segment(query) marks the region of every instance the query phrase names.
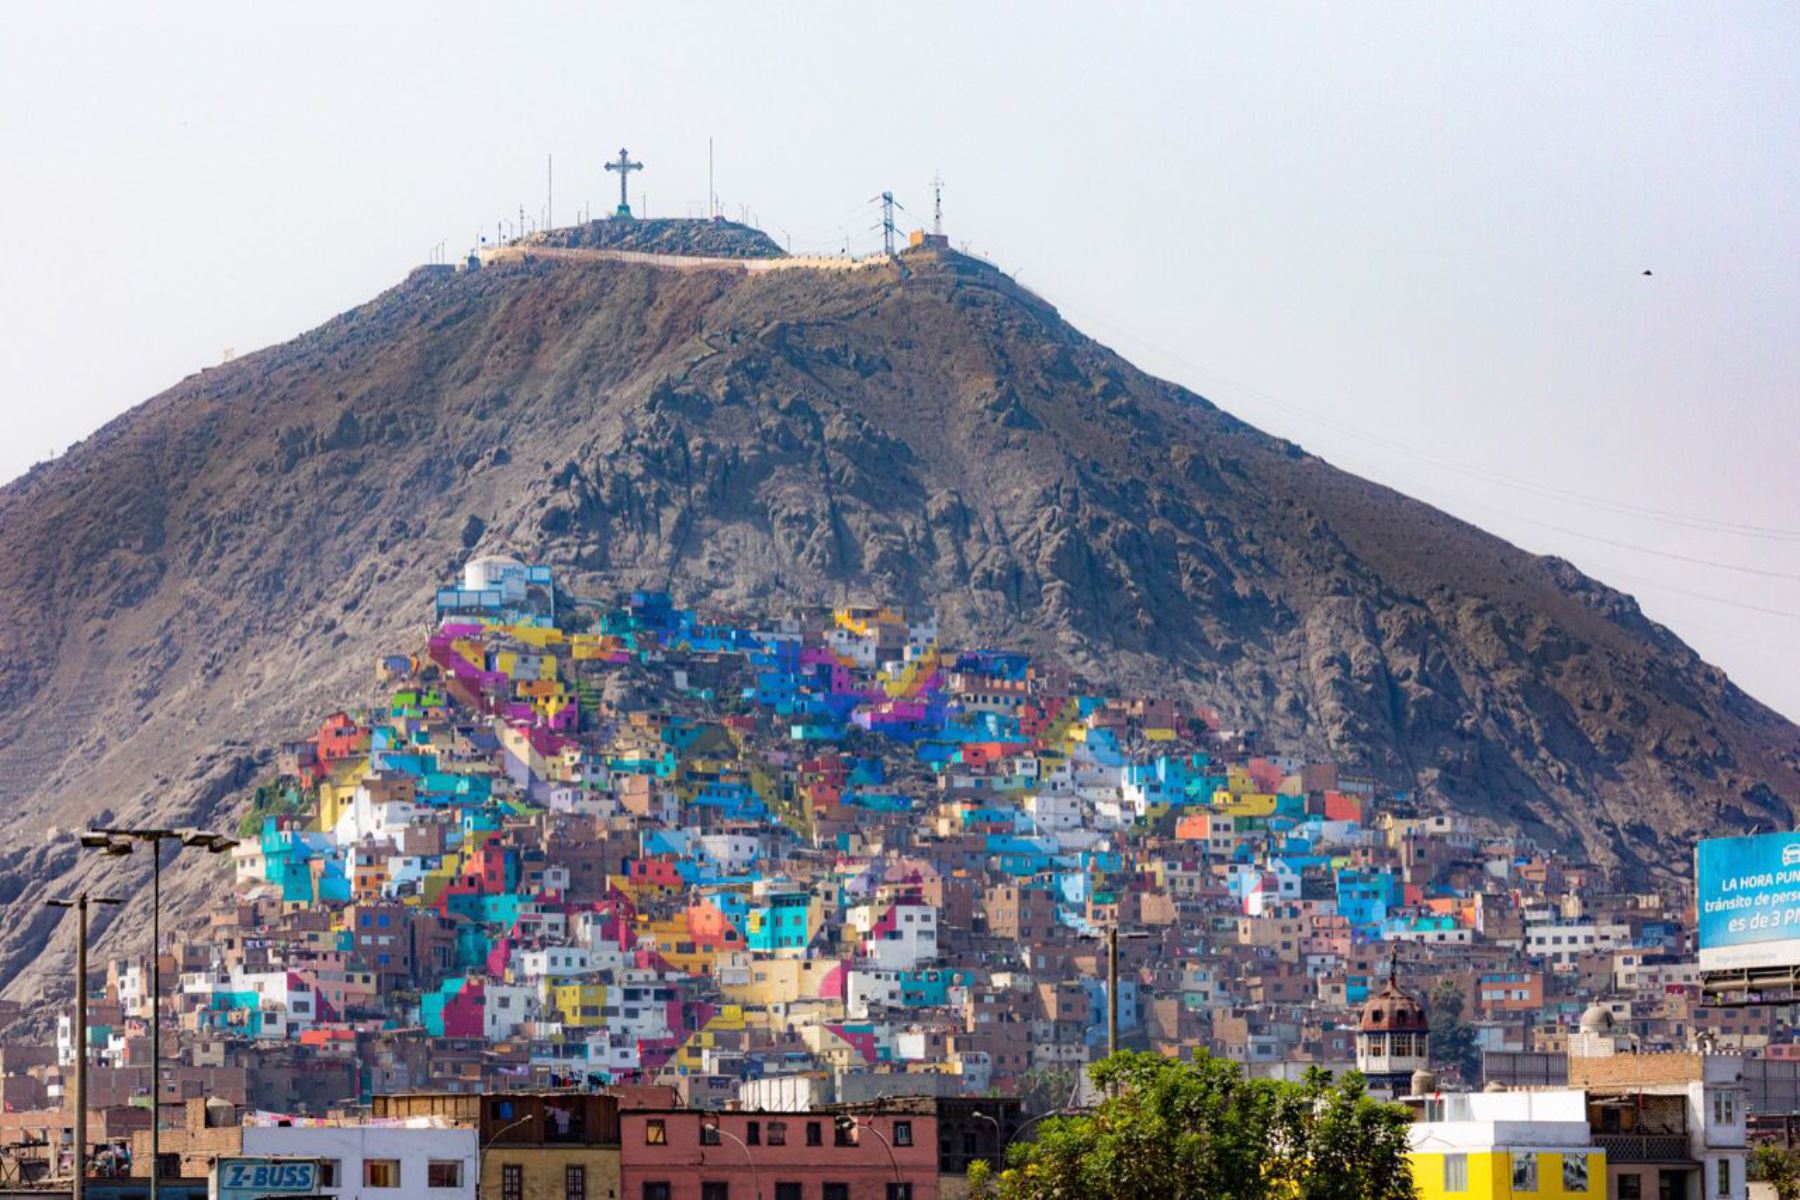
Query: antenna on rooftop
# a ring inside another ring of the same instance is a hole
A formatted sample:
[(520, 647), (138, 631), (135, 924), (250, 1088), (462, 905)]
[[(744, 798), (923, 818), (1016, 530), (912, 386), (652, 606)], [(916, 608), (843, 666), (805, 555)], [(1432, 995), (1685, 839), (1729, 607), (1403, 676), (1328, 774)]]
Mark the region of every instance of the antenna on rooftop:
[(943, 232), (941, 193), (943, 184), (941, 173), (935, 173), (932, 183), (934, 200), (934, 212), (933, 233), (937, 236), (942, 236)]

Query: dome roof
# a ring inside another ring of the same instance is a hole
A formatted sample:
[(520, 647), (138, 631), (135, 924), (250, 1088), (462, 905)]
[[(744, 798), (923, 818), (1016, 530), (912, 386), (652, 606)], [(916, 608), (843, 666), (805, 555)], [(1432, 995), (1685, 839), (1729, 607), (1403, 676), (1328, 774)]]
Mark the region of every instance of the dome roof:
[(1400, 988), (1391, 973), (1383, 988), (1368, 999), (1362, 1010), (1358, 1027), (1361, 1032), (1398, 1032), (1421, 1033), (1428, 1032), (1428, 1020), (1423, 1006)]

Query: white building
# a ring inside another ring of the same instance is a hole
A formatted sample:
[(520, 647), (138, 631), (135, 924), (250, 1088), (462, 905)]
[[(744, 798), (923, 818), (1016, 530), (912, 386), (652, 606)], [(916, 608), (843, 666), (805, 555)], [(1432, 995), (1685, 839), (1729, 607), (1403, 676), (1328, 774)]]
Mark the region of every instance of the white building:
[(430, 1127), (421, 1122), (401, 1125), (338, 1125), (295, 1127), (246, 1125), (242, 1133), (245, 1156), (318, 1158), (325, 1164), (320, 1192), (347, 1200), (475, 1200), (479, 1177), (477, 1132), (474, 1128)]
[(1551, 921), (1526, 926), (1525, 952), (1557, 968), (1570, 969), (1582, 954), (1617, 950), (1630, 945), (1630, 929), (1625, 924)]
[(936, 959), (938, 953), (937, 916), (935, 909), (923, 903), (900, 901), (892, 904), (878, 903), (860, 905), (848, 910), (848, 922), (860, 935), (860, 955), (876, 968), (891, 970), (909, 970)]

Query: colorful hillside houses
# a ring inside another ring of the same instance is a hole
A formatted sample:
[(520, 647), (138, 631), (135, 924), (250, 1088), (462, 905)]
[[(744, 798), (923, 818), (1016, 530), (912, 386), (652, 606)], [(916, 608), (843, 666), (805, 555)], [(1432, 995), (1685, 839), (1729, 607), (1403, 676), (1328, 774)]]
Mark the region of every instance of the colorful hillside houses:
[(1359, 1017), (1396, 947), (1468, 978), (1485, 1048), (1527, 1049), (1531, 1018), (1573, 1007), (1569, 991), (1604, 974), (1565, 945), (1532, 947), (1581, 924), (1658, 980), (1654, 957), (1683, 937), (1679, 914), (1634, 897), (1630, 915), (1598, 923), (1580, 907), (1601, 881), (1504, 831), (1476, 830), (1326, 762), (1286, 754), (1187, 696), (1127, 695), (1092, 687), (1063, 667), (1005, 647), (958, 648), (928, 609), (880, 603), (704, 615), (653, 589), (602, 604), (563, 590), (549, 566), (483, 555), (435, 594), (428, 634), (378, 659), (370, 702), (328, 713), (281, 748), (234, 860), (234, 887), (183, 959), (183, 1028), (312, 1057), (346, 1052), (379, 1058), (352, 1090), (512, 1085), (549, 1076), (619, 1084), (671, 1079), (723, 1103), (738, 1086), (792, 1074), (854, 1094), (985, 1095), (1081, 1065), (1104, 1051), (1109, 1012), (1102, 935), (1121, 927), (1120, 1031), (1130, 1044), (1183, 1053), (1200, 1044), (1250, 1066), (1286, 1055), (1349, 1066)]

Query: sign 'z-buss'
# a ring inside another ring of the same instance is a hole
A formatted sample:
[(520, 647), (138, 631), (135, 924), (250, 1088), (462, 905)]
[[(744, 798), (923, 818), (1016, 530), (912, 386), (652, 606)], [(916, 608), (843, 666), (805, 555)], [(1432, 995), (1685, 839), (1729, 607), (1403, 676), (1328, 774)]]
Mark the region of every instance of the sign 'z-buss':
[(1800, 831), (1703, 840), (1696, 847), (1698, 962), (1703, 971), (1800, 967)]
[(319, 1192), (320, 1164), (318, 1159), (290, 1158), (221, 1158), (216, 1161), (209, 1187), (210, 1200), (257, 1200), (262, 1197), (315, 1195)]

